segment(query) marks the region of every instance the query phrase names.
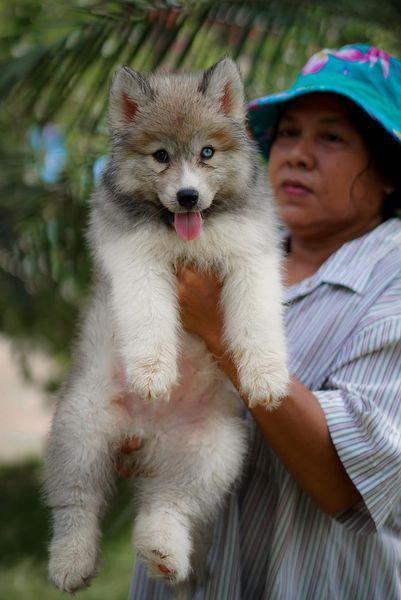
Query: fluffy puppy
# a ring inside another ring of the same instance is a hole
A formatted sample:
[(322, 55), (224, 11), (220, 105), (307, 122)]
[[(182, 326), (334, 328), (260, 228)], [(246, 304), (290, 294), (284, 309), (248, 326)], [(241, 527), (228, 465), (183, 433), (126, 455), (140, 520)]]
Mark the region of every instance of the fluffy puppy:
[[(270, 408), (286, 393), (288, 378), (281, 306), (280, 262), (275, 215), (266, 183), (259, 168), (257, 152), (246, 131), (243, 85), (235, 63), (226, 58), (205, 72), (194, 74), (139, 74), (125, 67), (116, 72), (111, 89), (109, 117), (112, 145), (105, 174), (92, 199), (88, 239), (96, 267), (92, 298), (83, 320), (72, 369), (60, 395), (52, 427), (45, 462), (45, 494), (53, 515), (53, 536), (50, 546), (49, 577), (59, 589), (70, 592), (87, 585), (96, 570), (100, 532), (100, 519), (113, 482), (117, 452), (124, 440), (135, 435), (144, 441), (138, 454), (139, 467), (152, 475), (138, 479), (134, 541), (139, 559), (147, 565), (151, 576), (163, 578), (175, 586), (201, 576), (207, 550), (207, 532), (225, 496), (239, 476), (246, 451), (246, 430), (238, 394), (210, 356), (202, 340), (182, 330), (178, 312), (176, 272), (180, 265), (193, 265), (202, 270), (213, 270), (222, 282), (221, 307), (224, 315), (225, 339), (238, 371), (241, 388), (251, 405), (261, 403)], [(122, 367), (131, 396), (124, 396), (113, 373), (116, 363)]]

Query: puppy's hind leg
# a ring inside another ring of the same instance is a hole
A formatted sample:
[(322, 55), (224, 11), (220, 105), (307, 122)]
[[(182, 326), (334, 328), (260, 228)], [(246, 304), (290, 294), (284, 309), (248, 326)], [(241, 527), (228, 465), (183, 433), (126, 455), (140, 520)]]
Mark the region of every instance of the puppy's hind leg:
[[(197, 430), (192, 430), (187, 437), (183, 436), (165, 441), (162, 448), (163, 463), (160, 467), (161, 475), (145, 479), (140, 491), (141, 495), (134, 528), (133, 538), (138, 554), (138, 559), (148, 567), (150, 576), (167, 580), (176, 589), (191, 589), (191, 584), (200, 582), (206, 575), (207, 537), (202, 529), (210, 527), (225, 496), (240, 474), (246, 450), (246, 426), (242, 418), (228, 414), (211, 414), (209, 422)], [(159, 438), (159, 451), (162, 445)]]
[[(112, 395), (110, 353), (106, 348), (104, 338), (85, 336), (80, 348), (80, 360), (66, 385), (55, 414), (45, 459), (44, 478), (45, 503), (52, 509), (53, 535), (50, 546), (49, 577), (57, 588), (69, 592), (86, 586), (95, 572), (98, 552), (98, 543), (100, 535), (99, 522), (108, 492), (112, 489), (114, 472), (113, 455), (123, 434), (122, 420), (118, 407), (111, 402)], [(97, 333), (102, 332), (102, 327), (95, 323)]]
[[(100, 535), (99, 522), (107, 498), (113, 487), (114, 472), (113, 456), (117, 447), (117, 441), (122, 437), (113, 419), (112, 411), (108, 412), (105, 404), (96, 410), (89, 410), (89, 405), (102, 399), (94, 390), (86, 397), (76, 387), (72, 388), (60, 407), (54, 422), (48, 446), (45, 464), (45, 493), (47, 505), (52, 509), (53, 527), (53, 536), (50, 547), (49, 577), (60, 590), (71, 592), (87, 585), (95, 572), (98, 553), (98, 544)], [(86, 410), (82, 410), (84, 401)]]

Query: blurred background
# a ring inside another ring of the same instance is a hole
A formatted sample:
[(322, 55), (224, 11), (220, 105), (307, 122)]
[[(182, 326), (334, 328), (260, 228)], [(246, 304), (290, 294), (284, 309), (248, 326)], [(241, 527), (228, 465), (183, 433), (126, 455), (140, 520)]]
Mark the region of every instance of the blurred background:
[[(51, 588), (46, 579), (46, 547), (49, 531), (48, 515), (40, 501), (41, 458), (58, 386), (67, 370), (77, 317), (87, 295), (90, 283), (91, 263), (84, 242), (88, 198), (102, 170), (108, 145), (105, 117), (110, 76), (117, 65), (126, 64), (137, 70), (196, 70), (208, 67), (227, 53), (238, 61), (249, 99), (285, 88), (313, 52), (325, 47), (336, 47), (353, 42), (366, 42), (401, 57), (401, 0), (309, 0), (217, 1), (199, 0), (152, 2), (144, 0), (47, 0), (0, 0), (0, 161), (0, 486), (1, 490), (0, 533), (0, 596), (9, 600), (58, 598), (62, 595)], [(101, 573), (85, 595), (86, 599), (126, 599), (133, 562), (130, 540), (132, 514), (130, 484), (123, 481), (105, 522)]]

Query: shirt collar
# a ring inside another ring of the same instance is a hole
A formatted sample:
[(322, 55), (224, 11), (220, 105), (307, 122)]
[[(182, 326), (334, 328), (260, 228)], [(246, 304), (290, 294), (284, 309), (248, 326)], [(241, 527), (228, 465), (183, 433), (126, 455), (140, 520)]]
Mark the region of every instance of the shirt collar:
[(322, 284), (327, 284), (341, 286), (347, 288), (353, 292), (363, 295), (372, 273), (378, 262), (389, 252), (396, 247), (401, 251), (401, 220), (394, 218), (384, 222), (371, 231), (360, 237), (352, 240), (344, 244), (323, 263), (316, 273), (304, 280), (287, 288), (285, 292), (285, 299), (289, 301), (312, 292), (317, 287)]

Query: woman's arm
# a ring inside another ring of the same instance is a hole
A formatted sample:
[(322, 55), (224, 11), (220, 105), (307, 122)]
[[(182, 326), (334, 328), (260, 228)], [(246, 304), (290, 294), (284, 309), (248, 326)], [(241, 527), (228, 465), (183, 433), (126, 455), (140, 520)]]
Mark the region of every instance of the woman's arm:
[[(346, 472), (332, 443), (324, 414), (316, 397), (298, 381), (293, 378), (288, 394), (277, 409), (269, 411), (260, 406), (249, 409), (268, 443), (297, 482), (311, 497), (321, 510), (331, 515), (336, 515), (352, 507), (361, 500), (361, 496)], [(217, 280), (211, 275), (200, 274), (191, 270), (185, 269), (179, 274), (179, 297), (184, 327), (203, 338), (208, 348), (235, 386), (240, 389), (235, 366), (226, 350), (223, 338), (223, 321), (219, 306), (220, 291)], [(247, 405), (246, 397), (242, 398)]]

